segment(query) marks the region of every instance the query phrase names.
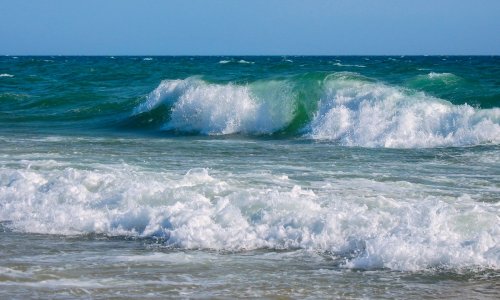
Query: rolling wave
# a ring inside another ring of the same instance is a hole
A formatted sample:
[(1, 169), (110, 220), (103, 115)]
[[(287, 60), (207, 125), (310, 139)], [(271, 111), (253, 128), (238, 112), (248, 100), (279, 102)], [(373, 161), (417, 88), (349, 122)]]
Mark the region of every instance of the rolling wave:
[[(373, 81), (356, 73), (341, 72), (322, 76), (298, 77), (285, 80), (271, 80), (242, 84), (226, 84), (210, 83), (194, 76), (183, 80), (164, 80), (133, 112), (133, 118), (163, 108), (160, 118), (162, 130), (207, 135), (243, 134), (248, 135), (271, 135), (286, 132), (309, 139), (330, 141), (347, 146), (402, 148), (460, 146), (484, 144), (498, 144), (500, 140), (500, 108), (483, 109), (475, 108), (468, 105), (455, 105), (447, 101), (420, 92)], [(452, 74), (430, 74), (426, 77), (442, 79), (454, 78)]]
[(251, 85), (210, 84), (194, 77), (183, 80), (165, 80), (148, 96), (146, 100), (134, 110), (134, 115), (154, 109), (161, 105), (167, 105), (170, 109), (170, 119), (161, 127), (165, 130), (173, 130), (183, 132), (193, 132), (210, 135), (219, 135), (240, 133), (251, 134), (270, 134), (282, 128), (291, 122), (294, 116), (294, 103), (290, 86), (285, 81), (276, 81), (258, 82)]
[(340, 144), (350, 146), (404, 148), (472, 145), (484, 143), (500, 143), (500, 109), (475, 109), (467, 105), (454, 105), (447, 101), (429, 96), (423, 93), (408, 91), (378, 83), (367, 82), (356, 80), (344, 80), (334, 76), (334, 80), (328, 80), (324, 86), (324, 95), (320, 102), (319, 109), (308, 128), (308, 136), (315, 139), (330, 140), (337, 140)]

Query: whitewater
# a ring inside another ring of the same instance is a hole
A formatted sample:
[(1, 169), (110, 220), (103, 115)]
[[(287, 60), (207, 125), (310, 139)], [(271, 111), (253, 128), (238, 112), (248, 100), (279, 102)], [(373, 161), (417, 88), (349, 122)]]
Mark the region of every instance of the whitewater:
[(462, 297), (483, 299), (499, 297), (500, 263), (500, 65), (499, 57), (17, 57), (0, 57), (0, 99), (0, 298), (47, 297), (65, 298), (180, 297), (272, 297), (277, 294), (295, 298), (421, 298)]
[[(311, 105), (317, 107), (317, 111), (309, 112), (310, 120), (297, 134), (303, 133), (305, 137), (317, 140), (330, 140), (346, 146), (403, 148), (449, 146), (464, 146), (491, 143), (497, 145), (500, 141), (500, 108), (476, 109), (466, 104), (456, 106), (447, 101), (427, 95), (421, 92), (409, 92), (382, 84), (371, 82), (356, 73), (347, 73), (341, 72), (327, 75), (322, 81), (310, 80), (309, 84), (318, 88), (310, 94), (318, 94), (319, 98)], [(297, 111), (299, 107), (304, 107), (308, 103), (301, 103), (297, 96), (299, 87), (293, 85), (293, 81), (276, 81), (256, 82), (249, 85), (219, 84), (209, 84), (197, 78), (188, 78), (184, 80), (165, 80), (152, 92), (148, 95), (146, 100), (134, 109), (134, 116), (155, 110), (160, 104), (169, 108), (170, 119), (160, 128), (167, 131), (172, 130), (210, 135), (244, 134), (255, 135), (272, 134), (288, 127), (299, 118)]]

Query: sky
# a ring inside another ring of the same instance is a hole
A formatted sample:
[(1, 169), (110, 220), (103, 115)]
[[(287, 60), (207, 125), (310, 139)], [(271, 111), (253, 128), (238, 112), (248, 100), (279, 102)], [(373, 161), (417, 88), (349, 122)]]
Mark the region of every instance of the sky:
[(500, 0), (274, 0), (42, 0), (0, 0), (0, 55), (500, 55)]

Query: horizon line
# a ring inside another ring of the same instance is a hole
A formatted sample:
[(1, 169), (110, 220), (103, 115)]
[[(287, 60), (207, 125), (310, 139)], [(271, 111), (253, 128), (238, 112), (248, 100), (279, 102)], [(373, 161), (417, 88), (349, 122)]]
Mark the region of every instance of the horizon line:
[(500, 54), (0, 54), (0, 56), (9, 57), (34, 57), (38, 56), (67, 57), (120, 57), (243, 57), (284, 57), (288, 56), (297, 57), (329, 57), (333, 56), (356, 57), (364, 57), (368, 56), (375, 57), (388, 57), (392, 56), (409, 57), (407, 56), (416, 57), (446, 56), (451, 57), (492, 56), (500, 56)]

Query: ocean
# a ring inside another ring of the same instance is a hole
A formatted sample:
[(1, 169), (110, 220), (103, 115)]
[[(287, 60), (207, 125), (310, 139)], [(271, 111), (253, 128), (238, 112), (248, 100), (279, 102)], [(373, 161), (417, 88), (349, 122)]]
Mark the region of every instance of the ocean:
[(53, 299), (240, 298), (434, 299), (439, 298), (499, 299), (500, 295), (500, 57), (434, 56), (341, 56), (157, 57), (1, 56), (0, 61), (0, 299), (49, 298)]

